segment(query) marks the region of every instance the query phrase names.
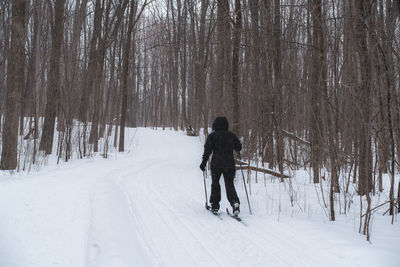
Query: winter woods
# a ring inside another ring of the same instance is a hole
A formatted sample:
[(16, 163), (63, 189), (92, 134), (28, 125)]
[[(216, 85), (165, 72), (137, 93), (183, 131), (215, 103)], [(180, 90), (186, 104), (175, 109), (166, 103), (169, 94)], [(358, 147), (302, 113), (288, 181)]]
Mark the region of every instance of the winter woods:
[[(400, 149), (400, 3), (393, 0), (328, 0), (200, 0), (17, 0), (0, 2), (0, 75), (2, 155), (1, 170), (22, 169), (48, 154), (56, 154), (61, 159), (89, 156), (98, 151), (107, 157), (108, 143), (124, 152), (124, 127), (171, 127), (176, 130), (192, 127), (197, 134), (203, 130), (206, 134), (214, 116), (224, 115), (229, 118), (234, 132), (243, 137), (245, 149), (244, 157), (282, 172), (289, 169), (311, 168), (311, 182), (330, 181), (330, 219), (335, 220), (335, 194), (348, 194), (349, 184), (355, 184), (360, 197), (366, 199), (367, 211), (362, 231), (368, 234), (371, 195), (382, 191), (382, 177), (388, 173), (391, 180), (389, 213), (393, 216), (400, 207), (394, 178), (399, 169)], [(28, 152), (28, 159), (20, 156)]]

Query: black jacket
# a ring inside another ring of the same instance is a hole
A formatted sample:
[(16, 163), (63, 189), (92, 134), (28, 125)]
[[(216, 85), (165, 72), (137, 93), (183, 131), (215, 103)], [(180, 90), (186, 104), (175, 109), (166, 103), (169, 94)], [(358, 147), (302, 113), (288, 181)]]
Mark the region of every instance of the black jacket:
[(242, 144), (241, 143), (234, 133), (228, 130), (229, 125), (228, 120), (224, 117), (217, 117), (213, 124), (213, 131), (208, 137), (204, 146), (203, 163), (206, 163), (212, 152), (211, 169), (223, 168), (224, 169), (235, 169), (235, 165), (233, 153), (233, 149), (239, 152), (242, 148)]

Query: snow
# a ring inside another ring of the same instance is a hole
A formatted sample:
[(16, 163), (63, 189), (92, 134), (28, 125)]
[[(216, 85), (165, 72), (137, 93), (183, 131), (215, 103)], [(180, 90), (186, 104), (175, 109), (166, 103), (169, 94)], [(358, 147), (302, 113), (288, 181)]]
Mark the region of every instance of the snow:
[[(241, 224), (222, 213), (220, 220), (204, 209), (203, 175), (199, 169), (204, 139), (197, 137), (189, 137), (180, 132), (139, 128), (127, 131), (128, 152), (111, 154), (109, 159), (96, 157), (55, 165), (54, 160), (49, 160), (48, 166), (37, 172), (13, 174), (0, 172), (0, 267), (90, 266), (94, 267), (157, 266), (361, 266), (399, 266), (400, 256), (398, 245), (400, 241), (400, 227), (397, 221), (392, 225), (389, 217), (378, 212), (373, 216), (371, 244), (365, 240), (365, 236), (359, 234), (359, 208), (355, 196), (353, 206), (347, 215), (337, 215), (337, 221), (331, 223), (325, 214), (318, 188), (308, 182), (308, 173), (304, 171), (294, 173), (293, 183), (282, 183), (268, 176), (258, 176), (257, 184), (253, 173), (250, 198), (254, 215), (249, 214), (240, 171), (237, 172), (236, 186), (241, 202), (241, 216), (247, 227)], [(229, 206), (223, 190), (222, 209)], [(209, 195), (211, 182), (208, 177), (207, 183)], [(294, 198), (294, 207), (290, 203), (291, 194)]]

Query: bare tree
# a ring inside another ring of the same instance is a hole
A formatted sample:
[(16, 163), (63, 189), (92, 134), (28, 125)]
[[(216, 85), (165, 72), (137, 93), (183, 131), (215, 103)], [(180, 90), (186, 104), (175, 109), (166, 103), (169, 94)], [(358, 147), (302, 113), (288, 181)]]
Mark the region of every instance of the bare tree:
[(17, 164), (18, 129), (18, 116), (20, 104), (20, 96), (24, 85), (25, 41), (26, 35), (25, 26), (26, 28), (25, 20), (26, 0), (15, 0), (12, 5), (12, 14), (10, 54), (8, 72), (7, 86), (4, 117), (5, 117), (2, 138), (2, 149), (1, 164), (0, 168), (3, 170), (12, 170), (16, 168)]
[(64, 33), (63, 29), (65, 0), (56, 0), (54, 8), (54, 14), (52, 26), (52, 44), (49, 77), (49, 81), (48, 85), (45, 118), (40, 146), (39, 149), (43, 151), (47, 154), (51, 154), (53, 145), (54, 131), (57, 108), (59, 98), (60, 84), (60, 69), (61, 49)]
[(242, 19), (242, 8), (240, 0), (235, 0), (234, 21), (233, 45), (232, 68), (232, 79), (231, 86), (233, 102), (233, 111), (232, 109), (233, 119), (232, 128), (235, 133), (240, 136), (240, 130), (239, 119), (240, 113), (239, 108), (239, 88), (240, 84), (239, 75), (239, 55), (241, 39)]
[(121, 99), (122, 99), (121, 112), (120, 132), (119, 147), (120, 152), (124, 151), (125, 132), (125, 128), (127, 108), (128, 90), (127, 86), (128, 80), (129, 54), (130, 56), (132, 34), (135, 26), (138, 20), (142, 14), (145, 8), (148, 4), (147, 0), (143, 4), (138, 14), (137, 13), (138, 6), (136, 1), (132, 0), (131, 3), (129, 15), (128, 29), (126, 42), (124, 50), (124, 53), (122, 69), (122, 80), (121, 84), (123, 89), (121, 90), (122, 94)]

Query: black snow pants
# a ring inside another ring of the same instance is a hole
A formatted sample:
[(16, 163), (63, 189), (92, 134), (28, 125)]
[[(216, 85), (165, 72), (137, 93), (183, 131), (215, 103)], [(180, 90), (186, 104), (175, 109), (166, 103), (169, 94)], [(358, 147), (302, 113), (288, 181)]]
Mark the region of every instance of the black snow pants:
[(240, 203), (234, 185), (235, 171), (236, 170), (232, 168), (226, 169), (221, 168), (211, 169), (212, 180), (211, 191), (210, 202), (213, 209), (219, 209), (220, 206), (219, 203), (221, 199), (221, 189), (219, 181), (223, 173), (226, 190), (228, 200), (232, 206), (235, 203)]

